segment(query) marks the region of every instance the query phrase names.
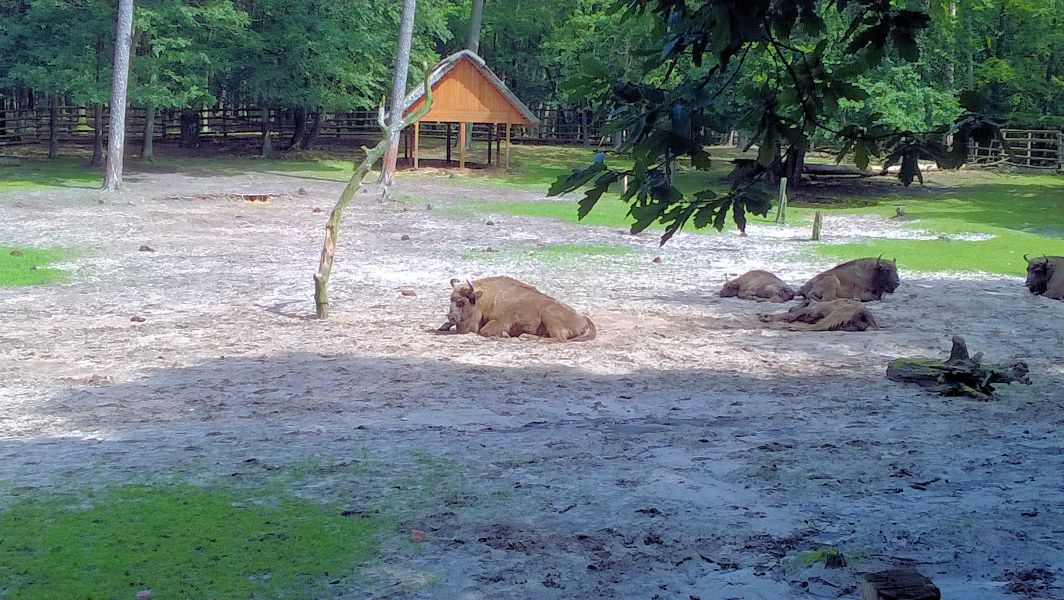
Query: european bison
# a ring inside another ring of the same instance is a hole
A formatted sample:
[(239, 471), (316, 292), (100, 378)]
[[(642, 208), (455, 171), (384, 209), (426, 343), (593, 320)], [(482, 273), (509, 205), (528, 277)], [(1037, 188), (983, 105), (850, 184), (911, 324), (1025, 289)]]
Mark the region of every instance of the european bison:
[(840, 298), (863, 301), (881, 300), (884, 293), (893, 293), (900, 283), (895, 260), (884, 260), (880, 257), (856, 259), (836, 266), (812, 278), (801, 287), (797, 294), (809, 300), (826, 301)]
[(1033, 259), (1023, 256), (1028, 263), (1026, 285), (1032, 294), (1041, 295), (1058, 300), (1064, 300), (1064, 256), (1045, 256)]
[(752, 270), (735, 279), (727, 281), (719, 293), (719, 297), (736, 297), (744, 299), (767, 300), (771, 302), (784, 302), (792, 300), (795, 295), (794, 290), (772, 273), (761, 270)]
[(868, 329), (878, 330), (880, 327), (871, 312), (859, 302), (847, 299), (838, 299), (820, 302), (807, 299), (787, 312), (781, 314), (764, 316), (762, 320), (806, 324), (800, 328), (811, 331), (864, 331)]
[(549, 337), (561, 342), (590, 340), (596, 338), (597, 328), (590, 318), (579, 313), (567, 305), (544, 294), (532, 286), (512, 278), (499, 276), (480, 279), (465, 283), (457, 279), (452, 279), (451, 305), (447, 322), (439, 330), (447, 330), (454, 325), (459, 333), (475, 333), (487, 337), (516, 337), (526, 333)]

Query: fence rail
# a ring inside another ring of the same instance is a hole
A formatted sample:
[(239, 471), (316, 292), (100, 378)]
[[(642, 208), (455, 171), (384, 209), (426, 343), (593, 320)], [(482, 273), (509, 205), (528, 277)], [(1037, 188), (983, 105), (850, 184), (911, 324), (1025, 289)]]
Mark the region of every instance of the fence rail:
[(973, 146), (969, 154), (969, 164), (981, 167), (1008, 166), (1044, 170), (1064, 170), (1064, 131), (1056, 130), (1033, 130), (1005, 129), (1001, 131), (1004, 146), (1001, 140), (996, 139), (988, 146)]
[[(163, 141), (180, 138), (183, 129), (182, 118), (186, 120), (186, 129), (191, 126), (198, 138), (219, 138), (262, 135), (263, 111), (257, 108), (210, 108), (191, 112), (166, 110), (155, 113), (153, 139)], [(512, 139), (517, 143), (599, 144), (601, 122), (575, 112), (558, 109), (539, 109), (537, 113), (542, 125), (535, 128), (514, 128)], [(0, 106), (0, 145), (40, 143), (49, 140), (51, 135), (49, 108), (29, 109), (5, 109)], [(343, 113), (322, 113), (318, 139), (325, 141), (352, 142), (361, 143), (379, 138), (380, 134), (374, 111), (354, 111)], [(60, 142), (89, 141), (95, 136), (94, 113), (92, 107), (64, 106), (57, 109), (55, 135)], [(296, 120), (292, 111), (270, 110), (270, 121), (274, 142), (293, 136), (296, 129)], [(143, 139), (145, 127), (145, 111), (141, 108), (129, 108), (126, 120), (127, 136), (134, 140)], [(446, 137), (446, 124), (424, 123), (420, 135), (428, 137)], [(477, 124), (473, 129), (474, 139), (488, 139), (490, 125)], [(105, 107), (101, 132), (106, 137), (110, 114)], [(307, 116), (307, 129), (312, 127), (312, 118)], [(457, 127), (452, 127), (452, 135), (456, 135)]]

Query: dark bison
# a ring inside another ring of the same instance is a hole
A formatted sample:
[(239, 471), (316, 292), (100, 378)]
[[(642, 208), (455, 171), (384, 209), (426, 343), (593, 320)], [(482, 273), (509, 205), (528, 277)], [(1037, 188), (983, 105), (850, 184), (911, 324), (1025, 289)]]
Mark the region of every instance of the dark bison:
[(1026, 285), (1031, 293), (1058, 300), (1064, 300), (1064, 257), (1058, 256), (1045, 256), (1038, 258), (1029, 258), (1025, 254), (1024, 257), (1028, 264), (1027, 271)]
[(881, 300), (884, 293), (893, 293), (900, 283), (895, 260), (884, 260), (880, 257), (856, 259), (836, 266), (812, 278), (800, 288), (797, 294), (811, 300), (824, 301), (841, 298), (863, 301)]
[(761, 270), (752, 270), (735, 279), (727, 281), (719, 293), (719, 297), (737, 297), (743, 299), (766, 300), (772, 302), (784, 302), (794, 299), (795, 291), (772, 273)]

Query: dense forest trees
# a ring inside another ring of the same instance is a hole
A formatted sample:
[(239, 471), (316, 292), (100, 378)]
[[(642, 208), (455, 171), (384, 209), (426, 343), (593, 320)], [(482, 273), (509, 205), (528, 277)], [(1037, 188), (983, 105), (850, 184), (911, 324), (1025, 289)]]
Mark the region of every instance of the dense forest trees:
[[(558, 108), (557, 118), (579, 125), (602, 121), (617, 106), (614, 91), (591, 81), (625, 81), (666, 91), (680, 89), (686, 81), (702, 81), (711, 89), (729, 79), (706, 113), (706, 124), (721, 129), (741, 127), (755, 134), (759, 123), (743, 121), (752, 88), (773, 92), (784, 113), (801, 104), (801, 99), (772, 89), (782, 60), (802, 68), (812, 58), (841, 84), (826, 90), (830, 110), (818, 116), (823, 125), (805, 133), (819, 143), (840, 143), (830, 132), (855, 121), (905, 131), (935, 131), (952, 123), (963, 115), (962, 98), (978, 98), (980, 113), (1022, 127), (1058, 127), (1064, 119), (1064, 0), (942, 0), (745, 2), (609, 0), (485, 0), (479, 32), (479, 53), (532, 109)], [(293, 136), (279, 143), (286, 148), (310, 147), (323, 112), (373, 108), (389, 86), (401, 3), (390, 0), (144, 0), (136, 4), (130, 95), (131, 106), (149, 111), (183, 111), (187, 124), (180, 139), (184, 145), (196, 145), (195, 109), (223, 105), (262, 109), (264, 131), (270, 129), (270, 114), (284, 113), (298, 125)], [(65, 104), (99, 108), (95, 120), (100, 123), (110, 84), (116, 0), (0, 0), (0, 106), (44, 109)], [(423, 0), (418, 7), (411, 62), (413, 80), (420, 76), (420, 67), (467, 45), (475, 0)], [(721, 54), (700, 49), (706, 60), (694, 60), (689, 35), (698, 35), (698, 24), (715, 23), (712, 10), (730, 9), (737, 24), (756, 12), (770, 17), (772, 44), (719, 30), (705, 40), (711, 45), (731, 34), (725, 43), (735, 51), (726, 71), (718, 68)], [(872, 53), (867, 69), (844, 69), (853, 17), (872, 42), (885, 35), (880, 57)], [(884, 9), (894, 15), (927, 15), (918, 27), (873, 18)], [(145, 143), (143, 158), (152, 157), (149, 134), (130, 132)], [(821, 22), (823, 34), (809, 35), (813, 15)], [(912, 39), (902, 44), (892, 36), (911, 30)], [(798, 74), (818, 81), (824, 74), (812, 71)], [(880, 149), (860, 145), (861, 153)]]

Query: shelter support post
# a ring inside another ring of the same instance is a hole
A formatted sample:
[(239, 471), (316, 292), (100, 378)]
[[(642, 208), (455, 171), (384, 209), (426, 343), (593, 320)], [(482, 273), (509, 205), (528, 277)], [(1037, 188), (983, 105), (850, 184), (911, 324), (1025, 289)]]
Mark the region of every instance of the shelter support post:
[(419, 166), (419, 141), (420, 121), (416, 121), (413, 126), (413, 157), (412, 167), (415, 171)]
[(466, 154), (466, 139), (467, 125), (464, 121), (459, 124), (459, 168), (461, 169), (465, 168)]
[(452, 157), (451, 148), (451, 122), (445, 123), (446, 129), (446, 164), (449, 165), (451, 161)]
[(496, 123), (493, 127), (495, 131), (495, 162), (497, 166), (501, 164), (500, 160), (501, 144), (498, 133), (499, 127)]
[(505, 164), (505, 168), (510, 168), (510, 157), (511, 135), (511, 123), (506, 123), (506, 141)]

